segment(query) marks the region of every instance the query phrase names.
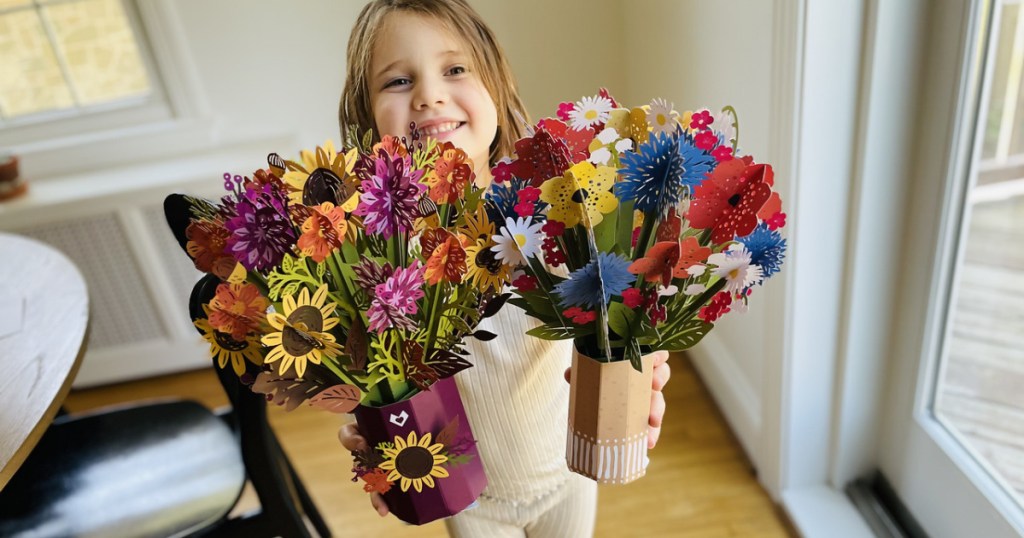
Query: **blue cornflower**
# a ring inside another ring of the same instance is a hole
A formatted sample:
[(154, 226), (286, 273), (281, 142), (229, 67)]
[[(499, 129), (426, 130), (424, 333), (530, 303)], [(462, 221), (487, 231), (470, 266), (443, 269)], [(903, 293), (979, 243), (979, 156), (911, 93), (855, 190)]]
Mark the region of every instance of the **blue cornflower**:
[[(519, 196), (519, 191), (530, 186), (530, 182), (525, 179), (513, 178), (502, 183), (492, 183), (484, 198), (489, 202), (486, 206), (488, 216), (492, 222), (504, 222), (508, 218), (517, 218), (531, 215), (521, 215), (516, 210), (516, 205), (520, 203)], [(533, 217), (535, 221), (542, 216), (543, 209), (548, 204), (538, 201), (534, 205)]]
[(646, 213), (664, 214), (668, 208), (677, 205), (687, 190), (701, 182), (714, 165), (714, 158), (698, 149), (688, 139), (681, 139), (678, 133), (655, 133), (634, 152), (622, 155), (622, 180), (615, 185), (616, 195), (623, 201), (634, 200), (635, 208)]
[(783, 262), (786, 246), (786, 242), (778, 231), (770, 231), (766, 223), (760, 223), (753, 232), (746, 236), (738, 239), (751, 254), (751, 263), (761, 267), (763, 277), (766, 279), (779, 271)]
[(555, 286), (554, 290), (561, 298), (560, 304), (564, 307), (582, 306), (588, 308), (593, 308), (601, 304), (607, 304), (612, 295), (619, 295), (636, 280), (636, 276), (630, 273), (628, 269), (630, 262), (619, 255), (602, 252), (593, 260), (585, 266), (572, 272), (568, 279)]

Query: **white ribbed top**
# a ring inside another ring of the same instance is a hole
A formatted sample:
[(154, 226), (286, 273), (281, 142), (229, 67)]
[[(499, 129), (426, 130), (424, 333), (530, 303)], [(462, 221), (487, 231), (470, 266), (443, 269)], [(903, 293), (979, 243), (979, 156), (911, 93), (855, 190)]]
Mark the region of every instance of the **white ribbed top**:
[(541, 324), (515, 306), (506, 305), (494, 317), (482, 320), (478, 328), (496, 333), (498, 337), (488, 342), (466, 339), (474, 366), (455, 376), (488, 478), (485, 496), (499, 500), (517, 503), (528, 502), (560, 486), (569, 476), (565, 455), (569, 391), (563, 372), (571, 365), (572, 340), (548, 341), (525, 335), (526, 331)]

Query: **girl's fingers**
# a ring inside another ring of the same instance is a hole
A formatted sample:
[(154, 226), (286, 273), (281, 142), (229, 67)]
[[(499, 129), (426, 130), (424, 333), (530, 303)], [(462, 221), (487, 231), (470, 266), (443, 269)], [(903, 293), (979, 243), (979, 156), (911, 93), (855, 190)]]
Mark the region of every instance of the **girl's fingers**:
[(368, 450), (368, 445), (364, 437), (360, 433), (357, 425), (354, 421), (343, 425), (339, 430), (338, 435), (339, 440), (343, 447), (350, 451), (363, 450)]
[(665, 362), (653, 368), (652, 387), (654, 391), (661, 391), (667, 383), (671, 375), (669, 363)]
[(648, 441), (648, 449), (653, 449), (656, 445), (660, 436), (661, 429), (660, 427), (656, 428), (649, 428)]
[(372, 493), (370, 498), (371, 504), (381, 517), (386, 516), (389, 512), (388, 508), (382, 496), (378, 493)]
[(666, 407), (666, 405), (663, 393), (657, 391), (652, 392), (649, 425), (654, 428), (659, 428), (662, 426), (662, 422)]
[(571, 368), (568, 368), (565, 370), (564, 377), (567, 383), (571, 381)]

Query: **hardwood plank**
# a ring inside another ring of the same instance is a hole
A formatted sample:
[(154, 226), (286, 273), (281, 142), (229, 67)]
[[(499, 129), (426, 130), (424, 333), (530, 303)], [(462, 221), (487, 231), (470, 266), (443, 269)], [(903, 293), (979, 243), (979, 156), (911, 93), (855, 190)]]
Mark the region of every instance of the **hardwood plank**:
[[(673, 377), (665, 391), (668, 408), (664, 429), (658, 447), (650, 453), (651, 463), (647, 476), (632, 485), (600, 487), (597, 535), (618, 538), (625, 536), (731, 537), (741, 536), (772, 537), (797, 536), (759, 483), (739, 444), (687, 358), (679, 354), (672, 359)], [(336, 441), (337, 429), (347, 419), (304, 406), (288, 414), (274, 407), (269, 414), (272, 425), (330, 527), (340, 536), (438, 537), (447, 536), (443, 523), (437, 522), (421, 527), (408, 526), (392, 517), (381, 518), (371, 511), (368, 498), (359, 486), (350, 481), (351, 458)], [(208, 406), (220, 406), (227, 402), (211, 369), (71, 393), (65, 407), (76, 413), (107, 404), (155, 397), (179, 396), (198, 400)], [(244, 495), (241, 510), (256, 506), (252, 494)]]

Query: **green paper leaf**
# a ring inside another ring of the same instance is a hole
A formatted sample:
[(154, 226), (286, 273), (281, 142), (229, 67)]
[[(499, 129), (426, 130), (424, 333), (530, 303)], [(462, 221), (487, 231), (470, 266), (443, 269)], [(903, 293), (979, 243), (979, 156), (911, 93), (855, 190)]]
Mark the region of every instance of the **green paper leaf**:
[(611, 302), (608, 308), (608, 324), (611, 329), (624, 340), (631, 340), (634, 332), (631, 327), (635, 320), (637, 312), (618, 302)]
[(526, 332), (527, 335), (547, 340), (561, 340), (574, 338), (574, 329), (556, 325), (547, 324), (532, 329)]
[(662, 349), (673, 351), (679, 351), (687, 349), (695, 345), (712, 329), (714, 325), (699, 319), (693, 319), (686, 322), (679, 331), (662, 340), (656, 347)]

